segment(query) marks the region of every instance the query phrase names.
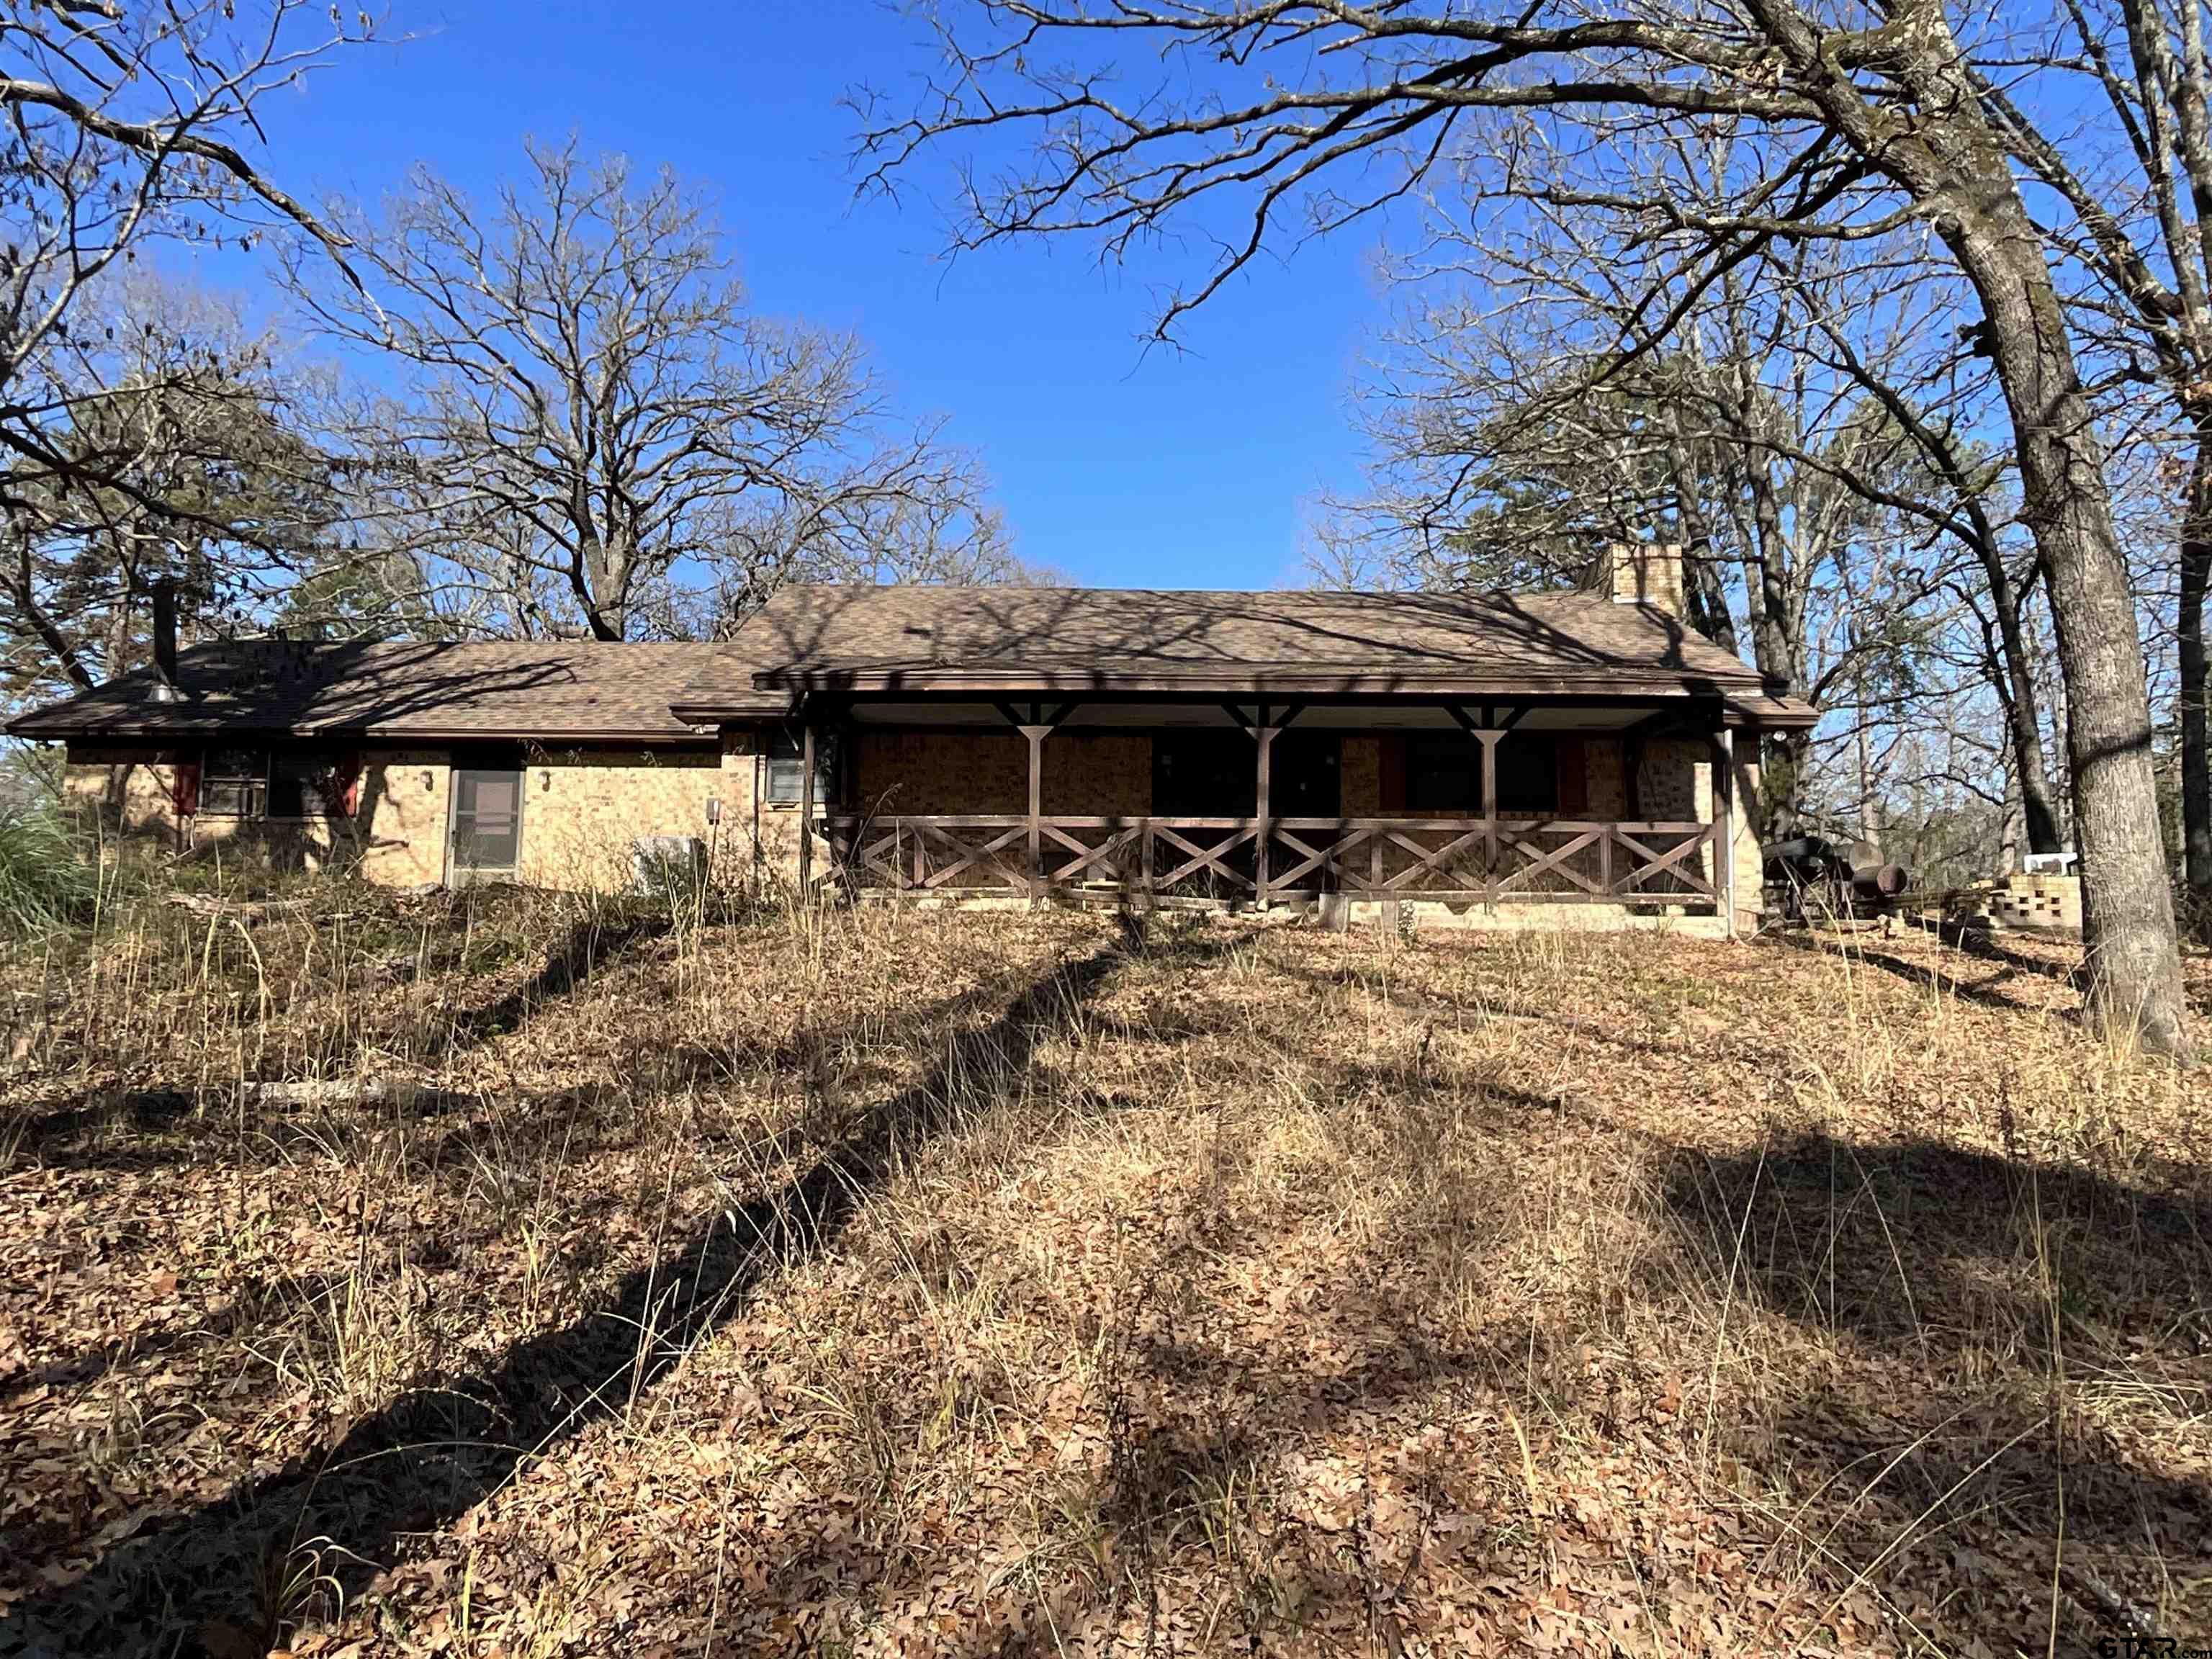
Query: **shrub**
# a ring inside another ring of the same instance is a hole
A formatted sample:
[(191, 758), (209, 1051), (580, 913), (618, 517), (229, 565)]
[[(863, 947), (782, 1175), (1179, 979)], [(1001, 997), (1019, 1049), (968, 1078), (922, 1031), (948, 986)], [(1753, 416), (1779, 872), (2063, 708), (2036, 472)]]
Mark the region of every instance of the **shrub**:
[(99, 892), (97, 871), (83, 859), (74, 829), (61, 810), (50, 804), (0, 806), (0, 935), (20, 938), (74, 923), (90, 914)]

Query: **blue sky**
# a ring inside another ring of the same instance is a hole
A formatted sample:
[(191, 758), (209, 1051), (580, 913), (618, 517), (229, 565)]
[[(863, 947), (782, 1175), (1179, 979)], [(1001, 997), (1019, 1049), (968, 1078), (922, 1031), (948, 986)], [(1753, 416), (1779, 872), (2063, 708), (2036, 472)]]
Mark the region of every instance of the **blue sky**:
[(907, 411), (949, 414), (951, 436), (983, 455), (1023, 556), (1088, 583), (1263, 587), (1299, 580), (1306, 506), (1318, 489), (1358, 480), (1345, 400), (1379, 301), (1364, 234), (1317, 246), (1232, 286), (1187, 327), (1182, 353), (1142, 348), (1153, 287), (1200, 270), (1204, 251), (1165, 255), (1152, 269), (1101, 269), (1095, 248), (1075, 241), (1003, 246), (945, 264), (943, 221), (925, 191), (943, 191), (951, 154), (926, 164), (903, 204), (854, 200), (848, 165), (854, 119), (839, 100), (857, 82), (902, 95), (930, 58), (913, 22), (873, 0), (672, 0), (661, 5), (397, 0), (386, 27), (403, 41), (349, 54), (266, 112), (276, 176), (297, 193), (375, 200), (420, 161), (474, 191), (519, 169), (523, 136), (580, 136), (586, 150), (619, 150), (643, 167), (668, 166), (717, 191), (732, 250), (759, 308), (861, 334)]

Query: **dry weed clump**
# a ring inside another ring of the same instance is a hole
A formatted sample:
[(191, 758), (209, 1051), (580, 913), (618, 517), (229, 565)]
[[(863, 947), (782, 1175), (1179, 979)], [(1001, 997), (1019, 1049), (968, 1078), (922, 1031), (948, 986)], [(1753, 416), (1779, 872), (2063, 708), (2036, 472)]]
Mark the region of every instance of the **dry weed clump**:
[(249, 919), (156, 910), (12, 970), (15, 1066), (0, 1144), (0, 1646), (296, 1652), (2009, 1652), (2089, 1650), (2106, 1634), (2212, 1638), (2212, 1200), (2205, 1085), (2085, 1039), (2063, 951), (1820, 935), (1742, 947), (1644, 938), (1340, 936), (1273, 925), (823, 911), (678, 927), (658, 907), (481, 894), (414, 902), (334, 888)]

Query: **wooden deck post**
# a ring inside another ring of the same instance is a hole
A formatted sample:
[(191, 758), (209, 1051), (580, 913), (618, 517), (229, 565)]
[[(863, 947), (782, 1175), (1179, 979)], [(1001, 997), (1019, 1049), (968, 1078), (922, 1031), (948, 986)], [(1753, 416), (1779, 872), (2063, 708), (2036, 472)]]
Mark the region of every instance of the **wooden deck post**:
[(811, 889), (816, 759), (817, 753), (815, 726), (811, 710), (802, 711), (802, 774), (800, 799), (800, 839), (799, 865), (799, 883), (802, 900), (811, 896)]
[(1716, 841), (1715, 854), (1716, 887), (1724, 921), (1724, 936), (1732, 939), (1737, 935), (1734, 897), (1735, 884), (1734, 825), (1735, 806), (1732, 731), (1724, 725), (1718, 729), (1711, 744), (1715, 772), (1712, 792)]
[(1028, 826), (1027, 837), (1030, 898), (1031, 908), (1037, 906), (1044, 889), (1042, 843), (1042, 747), (1051, 729), (1050, 726), (1026, 724), (1019, 727), (1028, 744)]
[(1498, 743), (1506, 734), (1500, 729), (1480, 729), (1474, 732), (1480, 745), (1481, 818), (1484, 825), (1484, 894), (1486, 907), (1495, 909), (1499, 885), (1496, 754)]
[(1252, 729), (1256, 746), (1256, 769), (1255, 907), (1265, 911), (1269, 906), (1269, 844), (1271, 838), (1271, 764), (1272, 747), (1278, 728), (1267, 723), (1268, 711), (1263, 704), (1260, 710), (1260, 723)]
[(1486, 704), (1480, 708), (1479, 719), (1459, 703), (1445, 703), (1445, 711), (1480, 744), (1480, 821), (1483, 832), (1484, 865), (1482, 890), (1486, 908), (1495, 908), (1499, 887), (1496, 769), (1496, 746), (1526, 711), (1522, 708), (1498, 709)]
[(1071, 701), (1048, 714), (1043, 703), (1032, 702), (1028, 707), (1028, 719), (1012, 704), (1001, 702), (995, 705), (1004, 719), (1024, 736), (1028, 746), (1027, 887), (1033, 908), (1047, 889), (1042, 867), (1042, 749), (1043, 740), (1072, 714), (1078, 705)]

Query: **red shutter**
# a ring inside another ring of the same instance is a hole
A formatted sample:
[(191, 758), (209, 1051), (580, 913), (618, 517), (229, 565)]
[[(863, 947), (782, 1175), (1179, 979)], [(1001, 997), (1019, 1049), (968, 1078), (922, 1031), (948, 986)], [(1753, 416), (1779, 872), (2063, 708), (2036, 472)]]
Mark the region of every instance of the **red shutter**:
[(331, 807), (337, 816), (352, 817), (358, 813), (363, 764), (362, 757), (357, 751), (340, 754), (332, 763), (331, 774)]
[(1561, 736), (1555, 742), (1558, 811), (1560, 817), (1580, 819), (1589, 811), (1588, 770), (1585, 743), (1580, 737)]
[(1383, 733), (1379, 738), (1379, 806), (1382, 816), (1402, 815), (1407, 810), (1406, 743), (1402, 733)]
[(174, 811), (179, 817), (195, 815), (198, 805), (202, 765), (198, 758), (178, 755), (172, 763), (171, 793)]

